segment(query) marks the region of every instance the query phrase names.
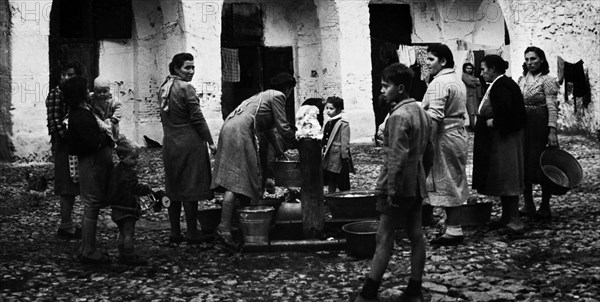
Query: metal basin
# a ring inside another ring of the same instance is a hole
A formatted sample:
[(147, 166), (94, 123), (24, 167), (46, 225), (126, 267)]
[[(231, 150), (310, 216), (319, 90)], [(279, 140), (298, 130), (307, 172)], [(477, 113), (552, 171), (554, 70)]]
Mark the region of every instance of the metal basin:
[(373, 218), (377, 217), (376, 205), (379, 192), (366, 190), (365, 191), (353, 190), (344, 191), (328, 194), (325, 197), (326, 200), (333, 218)]

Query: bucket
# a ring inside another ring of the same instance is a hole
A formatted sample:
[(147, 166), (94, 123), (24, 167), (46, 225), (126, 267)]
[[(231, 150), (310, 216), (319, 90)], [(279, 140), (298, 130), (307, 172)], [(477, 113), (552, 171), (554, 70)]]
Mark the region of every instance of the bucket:
[(302, 180), (300, 168), (300, 162), (291, 160), (287, 161), (278, 161), (280, 160), (271, 162), (274, 179), (277, 186), (286, 187), (302, 187)]
[(346, 246), (348, 253), (358, 258), (369, 258), (373, 256), (376, 248), (376, 235), (379, 221), (361, 221), (347, 224), (342, 227), (346, 237)]
[(543, 185), (548, 188), (552, 195), (563, 195), (571, 189), (579, 186), (583, 178), (583, 170), (577, 159), (567, 152), (560, 149), (545, 149), (540, 156), (540, 165), (541, 171), (540, 180)]
[(268, 244), (269, 240), (269, 233), (274, 207), (268, 206), (251, 206), (238, 209), (240, 226), (243, 237), (244, 243), (255, 243)]

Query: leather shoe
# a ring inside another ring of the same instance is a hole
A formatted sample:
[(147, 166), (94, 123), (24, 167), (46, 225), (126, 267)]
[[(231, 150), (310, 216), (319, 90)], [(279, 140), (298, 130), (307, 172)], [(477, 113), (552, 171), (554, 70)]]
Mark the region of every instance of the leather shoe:
[(456, 236), (445, 234), (443, 234), (443, 235), (436, 238), (432, 239), (430, 243), (433, 245), (449, 246), (453, 246), (461, 244), (464, 240), (464, 236)]

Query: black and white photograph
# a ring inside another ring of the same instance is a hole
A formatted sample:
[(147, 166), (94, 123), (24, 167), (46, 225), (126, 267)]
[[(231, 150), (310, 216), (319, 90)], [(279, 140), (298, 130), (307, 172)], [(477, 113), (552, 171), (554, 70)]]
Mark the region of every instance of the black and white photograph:
[(0, 301), (163, 301), (302, 302), (306, 301), (469, 302), (600, 302), (600, 0), (0, 0)]

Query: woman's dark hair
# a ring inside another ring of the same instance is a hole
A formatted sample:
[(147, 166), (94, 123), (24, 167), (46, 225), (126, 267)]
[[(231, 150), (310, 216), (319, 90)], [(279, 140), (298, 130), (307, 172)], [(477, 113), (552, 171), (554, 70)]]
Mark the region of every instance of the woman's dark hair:
[(452, 52), (451, 51), (447, 45), (443, 44), (433, 44), (435, 45), (431, 45), (427, 48), (427, 52), (431, 53), (440, 60), (445, 59), (447, 64), (443, 67), (445, 68), (453, 68), (455, 65)]
[(412, 80), (414, 76), (414, 74), (412, 70), (406, 66), (400, 63), (393, 63), (384, 69), (381, 74), (381, 79), (389, 83), (391, 83), (397, 86), (402, 85), (404, 86), (404, 91), (407, 95), (411, 89)]
[(500, 74), (504, 74), (509, 65), (509, 64), (498, 55), (486, 55), (482, 60), (481, 62), (485, 62), (487, 67), (491, 69), (493, 68), (496, 72)]
[(270, 81), (271, 90), (272, 89), (277, 90), (285, 94), (287, 90), (296, 86), (296, 81), (295, 79), (291, 74), (287, 73), (283, 72), (285, 73), (280, 73), (273, 77)]
[(82, 103), (88, 100), (89, 95), (87, 87), (88, 83), (87, 78), (77, 75), (67, 80), (66, 80), (61, 89), (63, 94), (63, 97), (66, 103), (72, 108), (76, 107)]
[(466, 67), (469, 66), (474, 70), (474, 65), (472, 63), (466, 62), (468, 63), (464, 63), (462, 67), (463, 74), (465, 71), (466, 73)]
[(171, 75), (176, 75), (175, 69), (181, 68), (185, 62), (186, 61), (193, 61), (194, 59), (193, 55), (189, 53), (179, 53), (174, 56), (169, 64), (169, 71)]
[[(542, 75), (545, 75), (549, 73), (549, 66), (545, 53), (542, 49), (539, 48), (534, 46), (529, 46), (531, 47), (527, 47), (524, 53), (525, 55), (529, 52), (534, 52), (542, 61), (541, 65), (540, 66), (540, 71)], [(522, 68), (523, 66), (523, 75), (527, 75), (528, 71), (527, 64), (523, 62)]]
[(332, 104), (334, 108), (340, 110), (344, 110), (344, 102), (342, 98), (336, 96), (332, 96), (327, 98), (326, 103), (328, 103)]
[(61, 66), (61, 72), (67, 71), (67, 70), (72, 68), (74, 70), (75, 74), (76, 75), (83, 76), (84, 72), (84, 69), (81, 63), (77, 61), (70, 61)]

